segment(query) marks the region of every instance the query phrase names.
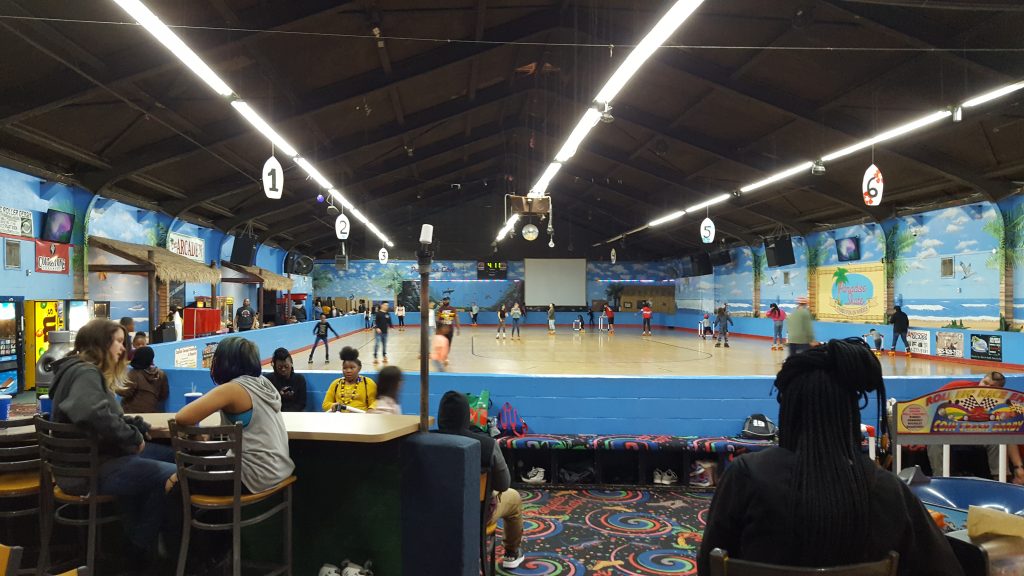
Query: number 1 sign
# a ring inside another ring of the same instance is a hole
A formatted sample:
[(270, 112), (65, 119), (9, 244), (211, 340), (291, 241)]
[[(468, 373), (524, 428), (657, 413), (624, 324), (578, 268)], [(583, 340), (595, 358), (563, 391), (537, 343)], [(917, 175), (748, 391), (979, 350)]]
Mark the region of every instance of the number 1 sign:
[(264, 191), (266, 196), (271, 199), (281, 199), (283, 190), (283, 170), (279, 161), (272, 155), (265, 163), (263, 167), (262, 179)]

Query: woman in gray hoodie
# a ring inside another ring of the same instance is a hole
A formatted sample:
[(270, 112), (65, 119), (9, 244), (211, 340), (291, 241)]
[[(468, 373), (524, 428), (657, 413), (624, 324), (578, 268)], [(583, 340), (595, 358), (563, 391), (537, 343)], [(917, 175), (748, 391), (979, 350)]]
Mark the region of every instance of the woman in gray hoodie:
[(242, 337), (227, 337), (219, 343), (212, 359), (211, 376), (216, 385), (213, 390), (182, 408), (174, 417), (179, 424), (194, 426), (215, 412), (220, 412), (222, 426), (240, 423), (243, 427), (241, 480), (244, 489), (251, 493), (266, 491), (289, 477), (294, 469), (294, 464), (290, 458), (287, 433), (281, 411), (281, 398), (279, 392), (267, 378), (262, 375), (259, 351), (254, 343)]

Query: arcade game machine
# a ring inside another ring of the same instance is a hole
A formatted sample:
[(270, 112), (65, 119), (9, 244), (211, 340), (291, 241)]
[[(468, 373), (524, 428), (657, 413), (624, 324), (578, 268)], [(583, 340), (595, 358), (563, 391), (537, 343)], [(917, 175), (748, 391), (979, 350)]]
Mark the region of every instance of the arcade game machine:
[(23, 347), (23, 297), (0, 297), (0, 394), (17, 394), (23, 381), (24, 368), (22, 351)]
[(66, 324), (64, 329), (69, 331), (76, 332), (83, 326), (92, 319), (93, 308), (91, 302), (86, 300), (66, 300), (64, 310), (65, 310)]
[(30, 366), (34, 368), (24, 370), (25, 382), (22, 390), (34, 389), (36, 384), (35, 379), (35, 366), (40, 357), (45, 353), (49, 346), (48, 333), (55, 330), (62, 330), (64, 325), (64, 302), (56, 300), (26, 300), (24, 308), (25, 312), (24, 321), (25, 327), (24, 348), (25, 352), (23, 366)]

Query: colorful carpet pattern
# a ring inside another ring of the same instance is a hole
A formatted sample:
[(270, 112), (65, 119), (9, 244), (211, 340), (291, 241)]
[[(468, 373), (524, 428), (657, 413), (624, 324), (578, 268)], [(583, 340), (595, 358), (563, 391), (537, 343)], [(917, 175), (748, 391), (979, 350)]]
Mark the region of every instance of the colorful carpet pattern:
[(498, 574), (514, 576), (681, 576), (697, 574), (696, 558), (712, 493), (677, 490), (520, 490), (524, 508), (524, 541), (526, 560), (518, 569), (506, 571), (500, 567), (501, 548), (499, 527)]

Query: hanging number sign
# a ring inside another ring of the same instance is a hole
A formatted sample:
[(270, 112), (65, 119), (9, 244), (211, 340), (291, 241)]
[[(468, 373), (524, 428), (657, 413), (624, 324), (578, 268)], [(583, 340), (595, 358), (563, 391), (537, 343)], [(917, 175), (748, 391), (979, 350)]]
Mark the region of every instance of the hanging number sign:
[(700, 234), (703, 243), (708, 244), (712, 243), (714, 241), (716, 230), (714, 222), (708, 217), (702, 221), (700, 228)]
[(273, 155), (264, 163), (262, 176), (263, 188), (266, 196), (271, 199), (281, 199), (283, 190), (283, 170), (279, 161)]
[(387, 264), (389, 256), (388, 252), (386, 248), (382, 247), (378, 254), (380, 264)]
[(864, 203), (869, 206), (876, 206), (880, 204), (882, 200), (884, 184), (882, 173), (873, 163), (865, 173), (863, 179), (862, 190)]
[(337, 239), (344, 240), (348, 239), (350, 232), (350, 222), (346, 214), (339, 214), (335, 222), (335, 228)]
[(617, 259), (617, 255), (616, 250), (612, 247), (610, 254), (610, 260), (612, 264), (615, 264)]

